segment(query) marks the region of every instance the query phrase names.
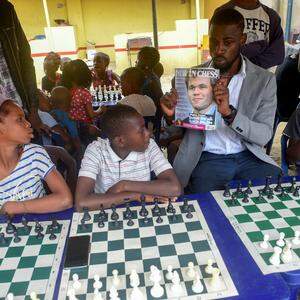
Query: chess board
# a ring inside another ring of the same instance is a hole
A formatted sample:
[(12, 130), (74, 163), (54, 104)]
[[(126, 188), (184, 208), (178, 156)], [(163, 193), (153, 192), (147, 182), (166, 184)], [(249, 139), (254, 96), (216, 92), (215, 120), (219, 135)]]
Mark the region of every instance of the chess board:
[(15, 299), (30, 299), (30, 295), (33, 291), (37, 294), (39, 299), (52, 299), (58, 272), (62, 257), (66, 239), (68, 232), (70, 221), (63, 221), (59, 220), (60, 227), (53, 231), (57, 237), (55, 240), (50, 240), (49, 228), (51, 221), (40, 222), (43, 228), (44, 237), (37, 240), (34, 228), (35, 222), (28, 222), (29, 229), (27, 232), (21, 223), (13, 223), (17, 228), (21, 241), (15, 244), (13, 235), (5, 233), (6, 224), (0, 224), (1, 232), (4, 232), (7, 240), (6, 244), (0, 244), (0, 299), (5, 299), (8, 293), (13, 293)]
[[(162, 279), (160, 283), (164, 289), (164, 295), (159, 299), (201, 299), (213, 299), (222, 298), (238, 294), (209, 229), (197, 201), (192, 199), (189, 203), (193, 217), (188, 219), (185, 213), (181, 213), (182, 209), (182, 202), (173, 203), (176, 210), (175, 219), (166, 210), (167, 205), (160, 205), (163, 222), (159, 224), (156, 221), (157, 215), (151, 211), (153, 205), (146, 205), (149, 212), (148, 223), (144, 223), (143, 217), (139, 216), (140, 206), (132, 207), (134, 226), (128, 226), (125, 217), (125, 208), (118, 208), (117, 212), (120, 217), (118, 225), (110, 220), (111, 210), (106, 210), (108, 217), (104, 228), (98, 228), (97, 222), (98, 212), (90, 212), (92, 219), (83, 226), (81, 224), (83, 213), (75, 213), (73, 217), (70, 236), (91, 234), (91, 244), (89, 262), (88, 266), (79, 268), (65, 269), (63, 272), (59, 295), (59, 299), (66, 299), (67, 291), (73, 287), (72, 275), (77, 273), (82, 287), (76, 293), (77, 299), (93, 299), (94, 288), (93, 290), (94, 275), (98, 274), (103, 285), (100, 291), (104, 299), (109, 299), (109, 291), (112, 285), (112, 272), (115, 268), (119, 272), (120, 284), (117, 288), (121, 299), (130, 299), (131, 289), (129, 281), (129, 275), (134, 268), (137, 272), (140, 280), (139, 288), (147, 299), (153, 299), (150, 293), (150, 289), (153, 285), (149, 279), (151, 265), (155, 265), (161, 271)], [(178, 270), (183, 290), (182, 296), (174, 298), (170, 290), (172, 283), (166, 279), (167, 265), (172, 265), (174, 270)], [(199, 272), (204, 288), (203, 293), (197, 295), (193, 293), (192, 288), (193, 281), (187, 277), (187, 267), (190, 260), (195, 264), (195, 270)], [(213, 266), (220, 269), (220, 277), (221, 283), (218, 289), (214, 289), (210, 284), (211, 275), (206, 274), (205, 269), (208, 259), (213, 259)]]
[[(296, 231), (300, 231), (300, 197), (295, 197), (290, 191), (291, 183), (281, 184), (285, 191), (285, 195), (274, 192), (273, 199), (269, 199), (267, 195), (262, 192), (262, 197), (259, 197), (259, 190), (263, 190), (264, 186), (251, 187), (253, 193), (249, 195), (249, 202), (244, 204), (242, 194), (234, 202), (228, 197), (223, 196), (223, 191), (214, 191), (212, 194), (216, 200), (223, 212), (230, 222), (232, 226), (244, 244), (263, 274), (268, 274), (276, 272), (285, 272), (295, 270), (300, 268), (300, 245), (294, 245), (292, 241)], [(292, 252), (293, 258), (290, 263), (285, 263), (281, 262), (280, 266), (275, 266), (270, 263), (269, 259), (274, 252), (273, 248), (279, 238), (280, 232), (285, 232), (285, 239), (292, 243)], [(260, 245), (265, 234), (269, 234), (270, 238), (268, 242), (268, 249), (263, 249)], [(275, 184), (270, 186), (274, 191)], [(231, 193), (236, 192), (236, 189), (232, 189)]]

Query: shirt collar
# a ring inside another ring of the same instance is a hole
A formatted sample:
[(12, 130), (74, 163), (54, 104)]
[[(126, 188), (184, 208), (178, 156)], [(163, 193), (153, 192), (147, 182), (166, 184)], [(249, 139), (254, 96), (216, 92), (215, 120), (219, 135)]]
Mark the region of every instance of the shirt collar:
[(138, 153), (133, 151), (129, 153), (129, 155), (124, 159), (120, 158), (114, 151), (111, 147), (110, 143), (108, 139), (106, 139), (107, 149), (108, 152), (112, 161), (116, 163), (118, 162), (125, 161), (131, 161), (135, 162), (138, 161)]

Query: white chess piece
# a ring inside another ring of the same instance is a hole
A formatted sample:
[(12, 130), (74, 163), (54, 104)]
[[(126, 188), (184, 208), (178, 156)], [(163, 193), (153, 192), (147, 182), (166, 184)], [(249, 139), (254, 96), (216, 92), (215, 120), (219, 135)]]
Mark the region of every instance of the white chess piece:
[(150, 277), (150, 279), (154, 284), (150, 291), (152, 297), (156, 298), (160, 298), (164, 294), (164, 290), (160, 284), (161, 277), (160, 272), (157, 267), (152, 265), (150, 268), (151, 272)]
[(8, 293), (6, 297), (6, 300), (13, 300), (14, 298), (14, 297), (13, 293)]
[(292, 255), (291, 246), (292, 246), (290, 242), (288, 241), (286, 241), (286, 246), (283, 248), (281, 256), (281, 261), (282, 259), (283, 263), (287, 263), (291, 262), (293, 258)]
[(208, 259), (207, 266), (205, 268), (205, 272), (208, 274), (212, 274), (213, 266), (212, 267), (213, 263), (213, 260), (212, 259)]
[(295, 231), (295, 236), (292, 241), (293, 244), (295, 245), (299, 245), (300, 243), (300, 237), (299, 239), (300, 235), (300, 231)]
[(95, 288), (94, 291), (94, 293), (93, 300), (103, 300), (101, 293), (100, 294), (99, 289)]
[(173, 269), (172, 265), (168, 265), (167, 268), (166, 279), (171, 281), (173, 277)]
[(118, 276), (118, 269), (117, 271), (116, 269), (112, 271), (113, 279), (113, 284), (116, 288), (120, 283), (120, 280)]
[(81, 283), (80, 283), (78, 274), (74, 273), (72, 276), (73, 282), (73, 287), (75, 291), (79, 290), (81, 287)]
[(175, 270), (173, 273), (172, 283), (173, 283), (171, 287), (172, 294), (175, 296), (180, 296), (182, 292), (182, 287), (180, 283), (180, 278), (178, 272)]
[(101, 283), (99, 275), (95, 274), (97, 275), (94, 275), (94, 280), (93, 287), (94, 289), (98, 289), (98, 290), (102, 288), (102, 281)]
[(217, 268), (213, 268), (212, 272), (212, 276), (210, 280), (211, 287), (212, 285), (215, 289), (216, 288), (220, 285), (220, 270)]
[(114, 287), (116, 286), (112, 286), (109, 293), (110, 295), (110, 300), (120, 300), (120, 298), (118, 296), (118, 292), (116, 288)]
[(270, 258), (269, 257), (269, 261), (272, 265), (276, 266), (279, 266), (280, 264), (280, 255), (282, 251), (282, 249), (280, 247), (276, 246), (274, 248), (274, 252)]
[(75, 295), (75, 291), (72, 287), (72, 289), (69, 289), (67, 293), (67, 295), (69, 299), (70, 300), (77, 300), (77, 297)]
[(131, 273), (129, 277), (130, 281), (130, 286), (133, 287), (138, 287), (140, 284), (140, 280), (136, 270), (134, 268), (131, 272)]
[(260, 243), (260, 247), (263, 249), (267, 249), (269, 247), (268, 242), (270, 237), (269, 234), (265, 234), (263, 238), (264, 239), (263, 242)]
[(37, 296), (36, 292), (31, 292), (30, 295), (30, 299), (33, 300), (39, 300), (39, 298)]
[(202, 293), (204, 289), (203, 285), (200, 279), (200, 276), (198, 272), (196, 272), (195, 279), (193, 282), (192, 289), (193, 292), (197, 294)]
[(130, 296), (130, 300), (143, 300), (145, 299), (143, 294), (140, 289), (136, 286), (135, 286), (132, 291)]
[(280, 247), (283, 247), (285, 244), (284, 239), (285, 237), (285, 233), (284, 232), (280, 232), (280, 235), (279, 240), (276, 241), (276, 245)]
[(194, 264), (193, 262), (189, 262), (188, 265), (187, 276), (192, 279), (195, 278), (196, 273), (194, 268)]

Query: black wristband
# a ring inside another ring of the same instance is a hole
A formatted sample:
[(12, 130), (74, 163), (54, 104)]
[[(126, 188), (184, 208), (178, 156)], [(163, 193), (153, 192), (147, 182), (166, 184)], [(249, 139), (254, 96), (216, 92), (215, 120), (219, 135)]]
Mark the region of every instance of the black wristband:
[(223, 119), (227, 125), (229, 125), (233, 122), (236, 115), (237, 111), (235, 107), (231, 105), (229, 105), (230, 110), (231, 108), (231, 113), (227, 116), (223, 117)]

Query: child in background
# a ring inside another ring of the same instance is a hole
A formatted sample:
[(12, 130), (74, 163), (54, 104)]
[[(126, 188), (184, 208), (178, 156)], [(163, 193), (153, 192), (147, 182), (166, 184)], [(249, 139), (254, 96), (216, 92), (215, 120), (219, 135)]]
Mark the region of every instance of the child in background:
[(44, 62), (44, 69), (45, 75), (42, 79), (42, 90), (51, 93), (52, 89), (60, 82), (61, 78), (61, 74), (57, 72), (59, 68), (61, 61), (60, 57), (57, 53), (53, 52), (51, 52), (45, 57)]
[(154, 66), (153, 71), (157, 76), (159, 79), (161, 78), (164, 73), (164, 69), (163, 65), (159, 62)]
[(71, 60), (71, 58), (67, 57), (62, 57), (60, 63), (60, 69), (63, 74), (63, 71), (65, 67)]
[[(72, 197), (69, 189), (64, 180), (55, 167), (43, 147), (30, 143), (33, 133), (30, 123), (26, 120), (23, 110), (15, 103), (0, 96), (0, 200), (1, 208), (0, 213), (10, 215), (32, 213), (45, 213), (61, 211), (72, 206)], [(43, 181), (46, 182), (52, 194), (46, 195), (43, 185)]]
[(123, 71), (121, 78), (121, 83), (123, 95), (126, 96), (118, 103), (128, 105), (136, 109), (138, 113), (139, 113), (144, 117), (150, 116), (154, 116), (156, 112), (156, 107), (152, 99), (146, 95), (142, 95), (141, 91), (144, 80), (144, 76), (143, 72), (139, 69), (135, 67), (131, 67)]
[[(125, 105), (116, 105), (108, 108), (102, 117), (101, 124), (102, 128), (108, 139), (103, 139), (99, 138), (88, 146), (83, 158), (79, 175), (76, 191), (76, 204), (79, 211), (84, 207), (98, 209), (101, 203), (106, 207), (110, 207), (113, 203), (117, 205), (123, 203), (125, 199), (132, 200), (139, 200), (141, 195), (145, 193), (147, 201), (153, 201), (154, 197), (160, 196), (167, 201), (167, 197), (178, 197), (181, 193), (181, 186), (172, 168), (155, 142), (150, 138), (150, 134), (145, 125), (143, 117), (132, 107)], [(157, 179), (151, 181), (151, 172), (155, 173)]]
[(95, 54), (94, 59), (94, 68), (92, 72), (93, 87), (95, 88), (99, 86), (112, 86), (117, 85), (121, 82), (119, 76), (110, 70), (108, 70), (109, 62), (110, 64), (110, 59), (108, 55), (104, 53), (100, 52), (99, 52)]

